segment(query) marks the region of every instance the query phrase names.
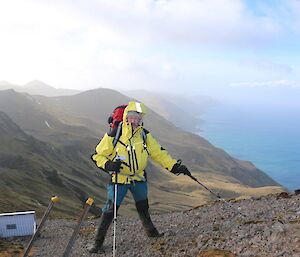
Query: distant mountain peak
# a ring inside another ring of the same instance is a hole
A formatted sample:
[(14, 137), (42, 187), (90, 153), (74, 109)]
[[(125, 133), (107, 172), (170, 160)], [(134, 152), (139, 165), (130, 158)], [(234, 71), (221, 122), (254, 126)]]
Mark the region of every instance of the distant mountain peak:
[(68, 95), (72, 95), (80, 93), (82, 91), (71, 89), (66, 89), (56, 88), (42, 81), (38, 80), (32, 80), (23, 86), (21, 91), (26, 92), (32, 95), (41, 95), (50, 97)]
[(32, 88), (41, 89), (55, 89), (55, 88), (39, 80), (33, 80), (24, 85), (25, 88), (29, 88), (34, 89)]

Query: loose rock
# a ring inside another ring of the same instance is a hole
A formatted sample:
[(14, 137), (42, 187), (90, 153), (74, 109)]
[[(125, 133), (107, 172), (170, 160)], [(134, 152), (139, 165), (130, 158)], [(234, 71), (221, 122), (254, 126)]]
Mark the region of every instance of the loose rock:
[[(225, 256), (232, 257), (274, 256), (291, 257), (300, 257), (300, 195), (293, 194), (288, 198), (278, 197), (274, 195), (264, 196), (259, 199), (248, 199), (230, 203), (232, 207), (220, 202), (214, 204), (202, 206), (188, 211), (156, 215), (152, 215), (155, 224), (160, 232), (165, 232), (164, 236), (158, 239), (145, 237), (140, 220), (136, 217), (119, 217), (117, 227), (117, 256), (128, 257), (163, 257), (221, 257)], [(39, 256), (45, 257), (62, 256), (73, 231), (75, 221), (61, 220), (50, 220), (46, 222), (41, 235), (34, 244), (34, 257)], [(104, 245), (105, 254), (90, 254), (87, 247), (92, 244), (95, 236), (95, 232), (99, 219), (85, 221), (78, 237), (73, 247), (71, 257), (86, 256), (100, 256), (105, 257), (112, 256), (112, 225), (108, 233)], [(30, 238), (20, 238), (12, 240), (16, 243), (26, 246)], [(238, 208), (242, 215), (231, 208)]]

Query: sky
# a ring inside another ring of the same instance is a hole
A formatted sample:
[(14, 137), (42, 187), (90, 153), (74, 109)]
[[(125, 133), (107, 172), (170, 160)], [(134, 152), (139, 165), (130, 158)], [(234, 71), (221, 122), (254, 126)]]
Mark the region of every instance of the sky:
[(114, 0), (11, 0), (0, 2), (0, 81), (7, 81), (14, 84), (23, 85), (34, 79), (40, 80), (56, 88), (68, 88), (84, 90), (101, 87), (105, 87), (121, 90), (142, 89), (183, 94), (200, 94), (232, 97), (238, 99), (240, 95), (251, 95), (263, 98), (274, 98), (289, 103), (292, 96), (296, 103), (300, 90), (300, 0), (294, 0)]

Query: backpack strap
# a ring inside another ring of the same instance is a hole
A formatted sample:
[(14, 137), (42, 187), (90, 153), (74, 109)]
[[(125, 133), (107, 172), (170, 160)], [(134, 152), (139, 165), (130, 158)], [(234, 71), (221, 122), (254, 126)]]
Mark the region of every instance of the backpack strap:
[(115, 136), (113, 140), (113, 146), (115, 149), (116, 144), (117, 144), (122, 133), (122, 126), (123, 122), (120, 122), (118, 125), (117, 130)]
[[(121, 136), (122, 132), (122, 126), (123, 122), (120, 122), (118, 125), (115, 136), (114, 135), (113, 144), (114, 149), (119, 140)], [(143, 140), (144, 148), (147, 152), (149, 154), (148, 150), (147, 149), (147, 144), (146, 142), (147, 138), (147, 134), (145, 129), (143, 128), (141, 133)]]
[(147, 136), (145, 131), (143, 127), (141, 134), (142, 134), (142, 136), (144, 145), (146, 145), (146, 142)]
[(147, 134), (145, 129), (143, 128), (141, 133), (142, 135), (144, 148), (148, 154), (149, 156), (149, 152), (147, 148), (147, 140), (146, 142), (147, 138)]
[[(117, 143), (119, 142), (127, 148), (128, 154), (129, 166), (130, 170), (130, 172), (132, 167), (130, 163), (131, 162), (130, 153), (128, 149), (129, 147), (129, 145), (127, 146), (119, 140), (121, 136), (122, 132), (122, 126), (123, 122), (120, 122), (115, 133), (115, 135), (113, 141), (113, 148), (115, 148)], [(147, 133), (149, 133), (148, 131), (143, 128), (142, 129), (141, 134), (142, 136), (144, 149), (147, 153), (149, 156), (149, 151), (148, 151), (146, 142), (147, 138)], [(141, 180), (143, 181), (146, 181), (146, 171), (144, 171), (145, 173), (145, 180)], [(134, 163), (133, 166), (134, 173), (136, 176), (134, 168)], [(117, 156), (117, 152), (116, 155), (113, 159)], [(136, 160), (136, 164), (137, 166), (137, 162)], [(134, 152), (135, 154), (135, 149)], [(133, 157), (132, 158), (133, 160)], [(127, 178), (128, 180), (128, 177)]]

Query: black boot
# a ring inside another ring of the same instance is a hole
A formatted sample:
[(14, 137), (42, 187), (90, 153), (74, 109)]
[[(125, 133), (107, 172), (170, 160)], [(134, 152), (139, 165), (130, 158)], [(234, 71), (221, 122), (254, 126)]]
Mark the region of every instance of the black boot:
[(155, 227), (152, 221), (150, 216), (149, 211), (148, 199), (144, 200), (136, 202), (136, 207), (143, 226), (147, 236), (150, 237), (159, 237), (163, 236), (163, 233), (159, 233)]
[(93, 245), (89, 250), (90, 253), (97, 253), (102, 251), (103, 252), (102, 246), (108, 229), (113, 219), (113, 212), (104, 212), (101, 217), (99, 226), (96, 233), (95, 241)]

